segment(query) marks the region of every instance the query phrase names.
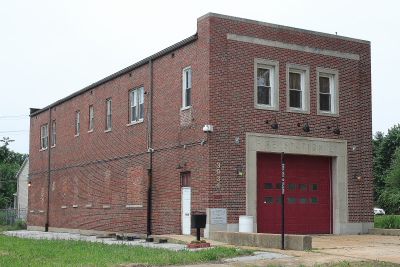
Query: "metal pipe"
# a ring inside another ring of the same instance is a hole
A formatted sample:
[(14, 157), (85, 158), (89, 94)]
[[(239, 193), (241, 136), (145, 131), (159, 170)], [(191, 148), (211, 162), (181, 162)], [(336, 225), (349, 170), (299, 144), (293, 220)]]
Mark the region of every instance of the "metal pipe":
[(150, 58), (149, 62), (150, 74), (150, 86), (149, 109), (149, 122), (148, 120), (149, 128), (149, 137), (148, 135), (149, 140), (148, 144), (149, 160), (148, 180), (147, 201), (147, 237), (148, 237), (152, 234), (151, 230), (152, 226), (152, 190), (153, 168), (153, 153), (154, 151), (152, 147), (153, 131), (153, 75), (153, 62)]
[(46, 215), (45, 232), (48, 232), (49, 228), (49, 223), (50, 203), (50, 188), (51, 170), (50, 166), (51, 158), (51, 135), (50, 133), (52, 129), (51, 130), (52, 122), (52, 111), (50, 107), (49, 109), (49, 114), (48, 135), (48, 142), (47, 146), (48, 152), (48, 167), (47, 174), (48, 178), (47, 189), (47, 210)]

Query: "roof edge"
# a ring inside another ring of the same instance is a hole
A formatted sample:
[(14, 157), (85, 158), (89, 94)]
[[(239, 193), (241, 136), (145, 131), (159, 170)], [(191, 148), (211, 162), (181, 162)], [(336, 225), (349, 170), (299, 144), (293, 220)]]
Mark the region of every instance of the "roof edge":
[(152, 55), (142, 60), (138, 61), (138, 62), (123, 69), (100, 80), (74, 93), (51, 104), (43, 108), (37, 110), (33, 112), (31, 111), (30, 117), (35, 116), (51, 108), (69, 100), (81, 94), (98, 86), (129, 72), (139, 67), (148, 63), (149, 61), (154, 60), (165, 55), (186, 45), (197, 40), (199, 35), (197, 33), (187, 38)]
[(289, 30), (318, 35), (326, 37), (334, 38), (339, 39), (351, 41), (367, 44), (370, 44), (370, 41), (348, 37), (332, 34), (320, 32), (309, 30), (298, 28), (281, 25), (270, 23), (253, 20), (242, 18), (214, 13), (210, 12), (198, 18), (198, 21), (208, 17), (214, 17), (224, 19), (249, 23), (276, 28)]

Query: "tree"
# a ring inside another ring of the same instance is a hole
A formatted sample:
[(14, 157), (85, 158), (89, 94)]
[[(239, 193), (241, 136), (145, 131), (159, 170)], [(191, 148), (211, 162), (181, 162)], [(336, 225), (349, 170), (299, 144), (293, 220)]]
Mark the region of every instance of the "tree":
[(13, 195), (16, 191), (17, 187), (17, 180), (16, 175), (21, 166), (28, 155), (18, 153), (13, 151), (8, 148), (9, 143), (15, 141), (5, 137), (0, 142), (4, 144), (0, 148), (0, 202), (0, 209), (6, 208), (7, 204), (11, 203), (13, 199)]
[(374, 182), (375, 190), (374, 192), (375, 200), (378, 200), (379, 196), (386, 190), (388, 186), (386, 178), (390, 170), (393, 159), (397, 149), (400, 147), (400, 123), (391, 128), (385, 136), (381, 131), (376, 133), (373, 139), (374, 165), (374, 175), (375, 177)]

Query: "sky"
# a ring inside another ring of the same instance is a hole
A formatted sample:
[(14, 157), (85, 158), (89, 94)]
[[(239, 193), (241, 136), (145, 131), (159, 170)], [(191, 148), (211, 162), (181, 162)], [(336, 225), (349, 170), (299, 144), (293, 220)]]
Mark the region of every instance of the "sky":
[(42, 108), (149, 56), (196, 33), (197, 19), (210, 12), (320, 32), (334, 34), (364, 40), (371, 41), (372, 69), (372, 85), (373, 133), (380, 131), (385, 133), (400, 122), (398, 107), (400, 96), (400, 83), (390, 84), (390, 78), (398, 75), (397, 67), (400, 60), (400, 14), (400, 0), (329, 0), (252, 0), (240, 1), (204, 0), (200, 1), (168, 0), (39, 0), (0, 0), (0, 139), (7, 137), (14, 141), (8, 146), (11, 150), (21, 153), (29, 153), (29, 108)]

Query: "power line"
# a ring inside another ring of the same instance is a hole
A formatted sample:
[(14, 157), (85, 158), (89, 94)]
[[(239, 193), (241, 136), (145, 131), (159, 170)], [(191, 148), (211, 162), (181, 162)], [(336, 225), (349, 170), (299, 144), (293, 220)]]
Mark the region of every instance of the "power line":
[(9, 133), (26, 133), (30, 131), (28, 130), (19, 130), (15, 131), (4, 131), (0, 132), (0, 134)]
[(25, 119), (29, 118), (29, 115), (16, 115), (12, 116), (0, 116), (0, 119)]

